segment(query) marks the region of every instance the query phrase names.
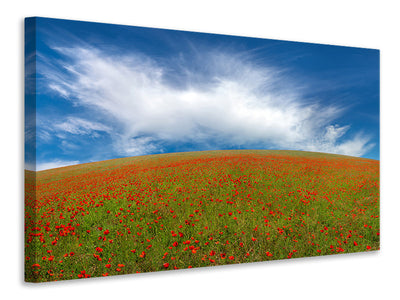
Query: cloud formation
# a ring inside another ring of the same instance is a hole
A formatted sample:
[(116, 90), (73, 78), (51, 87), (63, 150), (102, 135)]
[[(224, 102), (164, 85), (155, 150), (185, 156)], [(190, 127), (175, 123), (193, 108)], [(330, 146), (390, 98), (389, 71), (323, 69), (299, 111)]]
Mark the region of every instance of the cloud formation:
[(71, 48), (53, 48), (66, 59), (58, 62), (57, 68), (42, 63), (43, 75), (47, 77), (47, 88), (70, 102), (77, 107), (83, 107), (92, 112), (83, 118), (71, 115), (55, 123), (51, 130), (42, 128), (46, 132), (51, 132), (61, 138), (89, 134), (106, 134), (110, 136), (114, 152), (121, 156), (162, 153), (172, 145), (195, 145), (194, 148), (203, 150), (210, 149), (242, 148), (293, 149), (361, 156), (371, 149), (370, 137), (360, 133), (347, 137), (350, 127), (349, 123), (341, 125), (336, 122), (344, 111), (344, 107), (324, 105), (307, 101), (302, 94), (302, 90), (288, 74), (288, 70), (283, 71), (273, 67), (260, 66), (244, 55), (226, 52), (209, 51), (189, 57), (181, 55), (169, 61), (156, 61), (142, 54), (111, 55), (92, 48), (75, 47)]
[[(73, 165), (79, 164), (81, 162), (79, 161), (69, 161), (57, 160), (53, 160), (55, 161), (45, 162), (38, 162), (36, 165), (35, 171), (39, 171), (56, 168)], [(33, 170), (34, 169), (33, 166), (26, 166), (25, 168), (29, 170)]]
[(73, 134), (82, 135), (94, 134), (94, 132), (99, 131), (107, 132), (108, 133), (112, 133), (112, 129), (105, 125), (99, 123), (76, 117), (69, 116), (64, 122), (54, 124), (53, 131)]

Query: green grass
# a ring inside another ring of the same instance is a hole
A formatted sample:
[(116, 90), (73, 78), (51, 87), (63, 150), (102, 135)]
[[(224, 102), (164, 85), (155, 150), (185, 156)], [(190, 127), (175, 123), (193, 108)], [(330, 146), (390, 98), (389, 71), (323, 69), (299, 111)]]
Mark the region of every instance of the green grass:
[(207, 266), (377, 250), (379, 246), (379, 161), (329, 154), (295, 151), (234, 150), (167, 154), (118, 159), (55, 169), (36, 173), (26, 172), (26, 261), (25, 270), (26, 281), (48, 281), (100, 276)]

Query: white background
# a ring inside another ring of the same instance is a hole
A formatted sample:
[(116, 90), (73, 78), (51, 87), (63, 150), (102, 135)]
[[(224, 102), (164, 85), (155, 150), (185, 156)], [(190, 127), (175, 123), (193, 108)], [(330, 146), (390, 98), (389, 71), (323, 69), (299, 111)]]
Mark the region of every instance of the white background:
[[(396, 1), (250, 1), (210, 1), (145, 0), (137, 1), (100, 0), (94, 1), (45, 1), (36, 0), (32, 1), (2, 1), (0, 9), (1, 16), (0, 37), (1, 45), (0, 66), (1, 178), (0, 277), (1, 292), (8, 299), (78, 299), (85, 298), (100, 299), (121, 298), (204, 299), (209, 298), (232, 299), (246, 298), (293, 299), (398, 299), (400, 245), (399, 190), (399, 131), (400, 39), (400, 19)], [(240, 265), (235, 266), (153, 273), (35, 285), (23, 283), (23, 17), (38, 16), (206, 32), (309, 42), (381, 49), (381, 252), (354, 254)]]

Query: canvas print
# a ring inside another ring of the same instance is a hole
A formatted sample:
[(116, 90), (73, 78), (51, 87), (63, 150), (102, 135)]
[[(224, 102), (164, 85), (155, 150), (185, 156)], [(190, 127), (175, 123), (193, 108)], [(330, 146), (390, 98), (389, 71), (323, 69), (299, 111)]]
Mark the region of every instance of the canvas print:
[(298, 42), (33, 17), (25, 20), (25, 278), (29, 282), (43, 282), (280, 260), (380, 250), (380, 178), (379, 173), (380, 125), (379, 50)]

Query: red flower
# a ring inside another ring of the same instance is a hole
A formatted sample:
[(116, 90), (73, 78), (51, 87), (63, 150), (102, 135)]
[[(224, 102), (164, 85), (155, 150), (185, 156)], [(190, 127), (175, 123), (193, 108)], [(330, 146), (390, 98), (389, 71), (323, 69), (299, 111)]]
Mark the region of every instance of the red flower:
[(163, 264), (164, 268), (168, 268), (169, 267), (169, 263), (165, 263)]

